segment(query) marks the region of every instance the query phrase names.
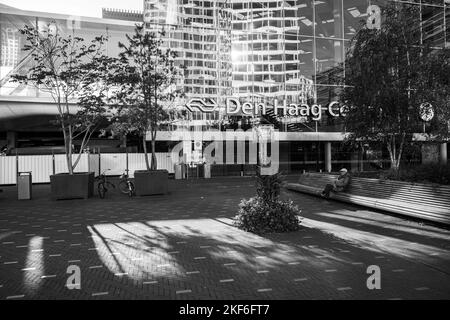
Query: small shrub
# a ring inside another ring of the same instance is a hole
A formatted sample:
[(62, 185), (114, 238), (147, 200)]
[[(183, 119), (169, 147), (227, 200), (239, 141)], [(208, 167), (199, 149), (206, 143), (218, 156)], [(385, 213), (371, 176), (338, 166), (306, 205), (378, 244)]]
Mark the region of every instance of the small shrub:
[(403, 166), (397, 171), (391, 169), (382, 171), (372, 172), (356, 172), (352, 173), (352, 177), (363, 178), (381, 179), (394, 180), (415, 183), (433, 183), (446, 185), (450, 185), (450, 165), (432, 164), (422, 164), (424, 165), (407, 166)]
[(235, 219), (235, 226), (245, 231), (260, 234), (275, 232), (279, 233), (286, 232), (298, 231), (300, 228), (301, 219), (299, 215), (302, 211), (291, 201), (284, 201), (278, 200), (268, 204), (258, 197), (247, 199), (241, 200), (239, 212)]
[(301, 218), (299, 217), (301, 210), (291, 201), (283, 201), (279, 199), (282, 182), (281, 174), (277, 174), (272, 176), (257, 176), (257, 196), (249, 199), (243, 199), (239, 205), (240, 209), (234, 221), (234, 225), (242, 230), (258, 234), (277, 232), (277, 233), (298, 231), (300, 228)]

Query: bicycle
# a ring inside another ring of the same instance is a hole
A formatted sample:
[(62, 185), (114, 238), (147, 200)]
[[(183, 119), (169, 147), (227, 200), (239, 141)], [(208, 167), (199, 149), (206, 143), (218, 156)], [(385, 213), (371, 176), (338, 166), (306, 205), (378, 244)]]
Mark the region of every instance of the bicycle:
[(125, 171), (120, 177), (119, 185), (119, 189), (123, 194), (127, 194), (130, 198), (134, 196), (135, 191), (135, 187), (133, 183), (129, 177), (129, 173), (128, 175), (129, 170), (125, 170)]
[(115, 185), (107, 180), (106, 173), (108, 171), (110, 171), (110, 169), (109, 169), (105, 171), (96, 178), (96, 180), (100, 181), (98, 183), (97, 190), (100, 198), (103, 199), (104, 199), (108, 190), (107, 186), (109, 186), (113, 188), (115, 188)]

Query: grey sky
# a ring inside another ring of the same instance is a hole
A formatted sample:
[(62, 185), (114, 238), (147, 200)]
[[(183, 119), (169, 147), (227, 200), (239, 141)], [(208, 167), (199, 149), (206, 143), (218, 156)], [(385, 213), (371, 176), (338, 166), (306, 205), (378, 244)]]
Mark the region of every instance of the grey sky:
[(53, 13), (58, 13), (74, 15), (97, 17), (101, 17), (101, 10), (103, 7), (108, 8), (112, 8), (134, 10), (138, 10), (142, 11), (143, 7), (143, 0), (80, 0), (12, 0), (0, 0), (0, 3), (10, 6), (25, 10), (36, 11), (41, 11)]

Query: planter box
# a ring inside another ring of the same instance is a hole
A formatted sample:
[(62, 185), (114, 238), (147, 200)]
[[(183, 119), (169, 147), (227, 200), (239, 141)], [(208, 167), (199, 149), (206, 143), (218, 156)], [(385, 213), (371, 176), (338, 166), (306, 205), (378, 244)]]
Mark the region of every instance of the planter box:
[(160, 195), (168, 193), (168, 170), (156, 170), (154, 171), (136, 171), (134, 172), (136, 195), (139, 196)]
[(93, 196), (94, 186), (94, 172), (90, 173), (76, 173), (72, 175), (66, 174), (59, 174), (50, 176), (51, 190), (52, 198), (56, 200), (77, 199), (86, 199)]

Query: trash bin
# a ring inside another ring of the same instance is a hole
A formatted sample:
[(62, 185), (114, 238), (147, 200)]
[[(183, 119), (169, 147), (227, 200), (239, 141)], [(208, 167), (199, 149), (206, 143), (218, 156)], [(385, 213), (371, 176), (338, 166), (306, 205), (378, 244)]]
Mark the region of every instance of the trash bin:
[(19, 172), (18, 175), (17, 180), (18, 200), (31, 200), (32, 196), (32, 173), (30, 172)]
[(176, 164), (175, 167), (175, 180), (179, 180), (183, 179), (183, 169), (182, 169), (180, 164)]
[(204, 178), (206, 179), (210, 179), (211, 177), (211, 165), (207, 164), (204, 164), (203, 169), (204, 167)]
[(175, 178), (176, 180), (180, 180), (184, 178), (184, 173), (183, 166), (185, 166), (181, 164), (177, 164), (176, 166), (175, 164)]

